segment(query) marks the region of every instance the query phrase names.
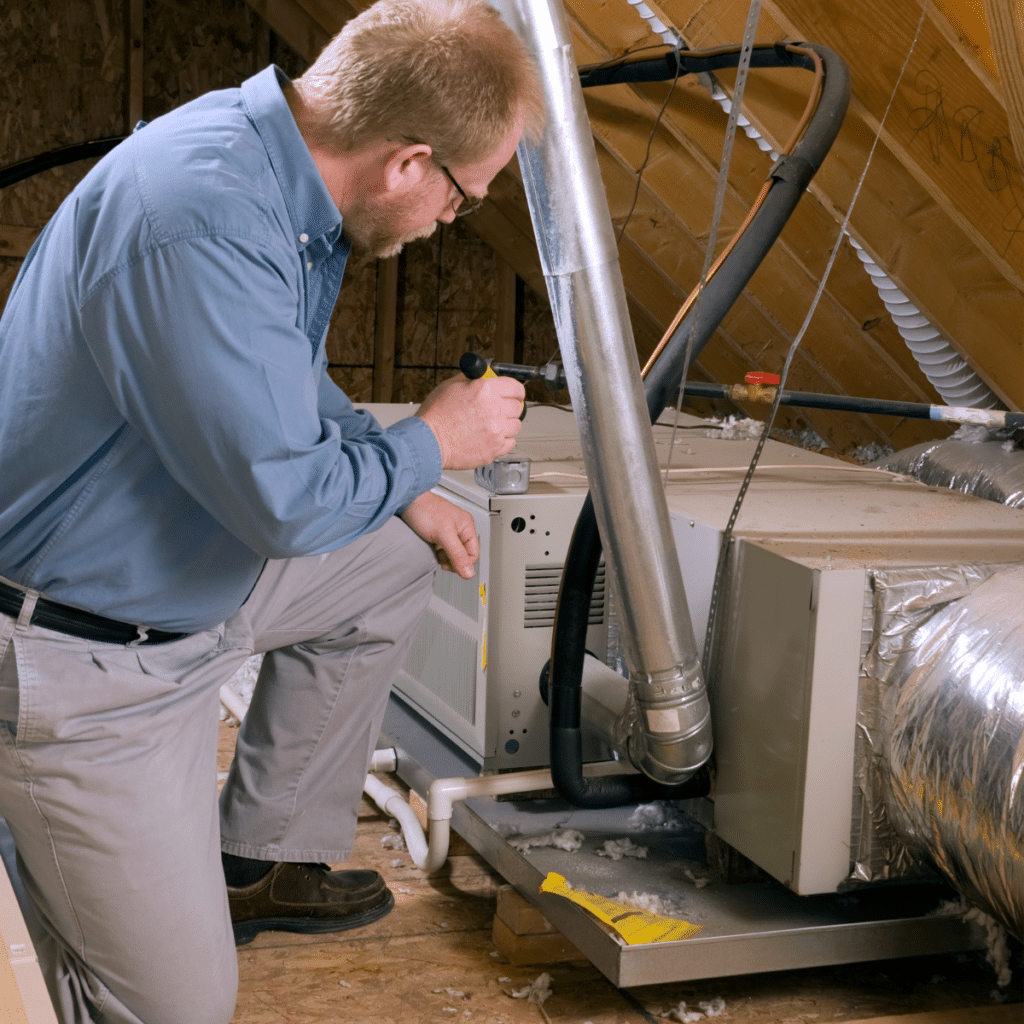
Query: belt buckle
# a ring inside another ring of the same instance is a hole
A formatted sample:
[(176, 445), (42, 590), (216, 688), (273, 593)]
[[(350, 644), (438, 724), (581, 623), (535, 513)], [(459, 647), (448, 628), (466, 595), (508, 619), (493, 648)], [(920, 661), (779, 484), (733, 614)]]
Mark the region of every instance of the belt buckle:
[(132, 648), (140, 646), (146, 643), (148, 639), (148, 627), (136, 625), (135, 628), (137, 632), (137, 637), (133, 639), (126, 644), (127, 647)]

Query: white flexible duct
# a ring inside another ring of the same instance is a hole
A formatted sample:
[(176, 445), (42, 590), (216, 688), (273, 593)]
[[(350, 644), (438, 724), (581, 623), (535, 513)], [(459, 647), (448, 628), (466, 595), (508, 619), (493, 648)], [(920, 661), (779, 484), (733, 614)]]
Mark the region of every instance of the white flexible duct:
[[(949, 343), (852, 237), (848, 236), (905, 341), (922, 370), (948, 405), (961, 407), (989, 409), (1004, 407), (999, 399), (952, 348)], [(674, 45), (680, 40), (674, 29), (667, 27), (647, 5), (639, 0), (626, 0), (666, 43)], [(780, 156), (757, 130), (746, 116), (739, 113), (738, 124), (752, 141), (774, 161)], [(732, 108), (732, 101), (711, 74), (701, 78), (710, 89), (713, 98), (728, 115)]]
[(649, 6), (641, 0), (626, 0), (650, 26), (655, 33), (660, 36), (666, 44), (674, 46), (681, 42), (680, 36), (675, 29), (665, 25)]
[[(740, 111), (737, 120), (737, 124), (744, 132), (758, 147), (761, 151), (767, 153), (772, 161), (778, 161), (779, 155), (767, 140), (765, 140), (746, 116)], [(708, 74), (712, 98), (717, 102), (728, 115), (732, 109), (732, 100), (716, 81), (712, 75)]]
[[(674, 46), (682, 45), (682, 38), (674, 28), (665, 25), (654, 11), (641, 0), (627, 0), (627, 2), (650, 27), (666, 44)], [(738, 115), (737, 124), (752, 141), (774, 161), (778, 159), (779, 155), (757, 130), (746, 116), (741, 111)], [(708, 86), (714, 99), (728, 115), (732, 109), (732, 101), (711, 74), (699, 76), (704, 84)]]
[(1002, 408), (1002, 403), (956, 352), (941, 334), (874, 261), (852, 236), (848, 236), (859, 258), (864, 265), (895, 324), (926, 376), (946, 402), (952, 406), (989, 409)]

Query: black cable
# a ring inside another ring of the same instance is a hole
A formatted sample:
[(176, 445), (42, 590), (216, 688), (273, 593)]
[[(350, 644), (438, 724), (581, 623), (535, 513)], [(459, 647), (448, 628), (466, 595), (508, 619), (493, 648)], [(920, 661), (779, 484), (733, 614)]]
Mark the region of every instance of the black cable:
[[(595, 65), (584, 66), (579, 69), (580, 83), (583, 88), (615, 84), (666, 81), (680, 75), (708, 73), (736, 67), (739, 60), (740, 46), (701, 51), (672, 49), (658, 57), (634, 61), (622, 60)], [(751, 51), (750, 68), (811, 67), (809, 59), (786, 51), (785, 47), (793, 44), (792, 39), (777, 43), (755, 46)]]
[[(929, 404), (841, 395), (783, 390), (779, 396), (779, 404), (801, 408), (812, 408), (916, 419), (938, 419), (933, 412), (944, 407)], [(749, 396), (733, 394), (736, 386), (715, 383), (687, 381), (684, 386), (684, 395), (693, 397), (716, 398), (737, 401), (751, 400)], [(1005, 426), (1014, 430), (1024, 425), (1024, 413), (1005, 412)], [(775, 396), (775, 387), (770, 387), (765, 398), (770, 402)]]
[(80, 160), (103, 156), (117, 146), (126, 136), (117, 136), (98, 139), (46, 152), (9, 166), (0, 170), (0, 188), (6, 187), (48, 169)]

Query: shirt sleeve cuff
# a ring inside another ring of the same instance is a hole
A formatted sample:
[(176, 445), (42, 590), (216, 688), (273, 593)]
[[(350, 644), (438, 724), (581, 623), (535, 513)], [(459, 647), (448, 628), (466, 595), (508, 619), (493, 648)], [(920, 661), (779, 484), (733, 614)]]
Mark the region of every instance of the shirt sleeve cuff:
[(398, 421), (385, 431), (392, 443), (405, 449), (407, 456), (406, 465), (411, 475), (407, 498), (396, 514), (404, 512), (415, 498), (436, 486), (440, 480), (443, 468), (440, 446), (432, 430), (424, 420), (414, 416)]

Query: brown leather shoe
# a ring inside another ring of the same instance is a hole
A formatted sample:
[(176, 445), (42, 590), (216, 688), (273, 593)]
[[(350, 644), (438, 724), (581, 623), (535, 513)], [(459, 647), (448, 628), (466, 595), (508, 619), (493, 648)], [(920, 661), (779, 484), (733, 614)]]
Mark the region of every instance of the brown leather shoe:
[(306, 933), (334, 932), (362, 926), (383, 917), (394, 907), (394, 898), (378, 872), (371, 870), (330, 871), (326, 865), (278, 862), (262, 879), (248, 886), (227, 889), (236, 946), (251, 942), (261, 930), (275, 930)]

